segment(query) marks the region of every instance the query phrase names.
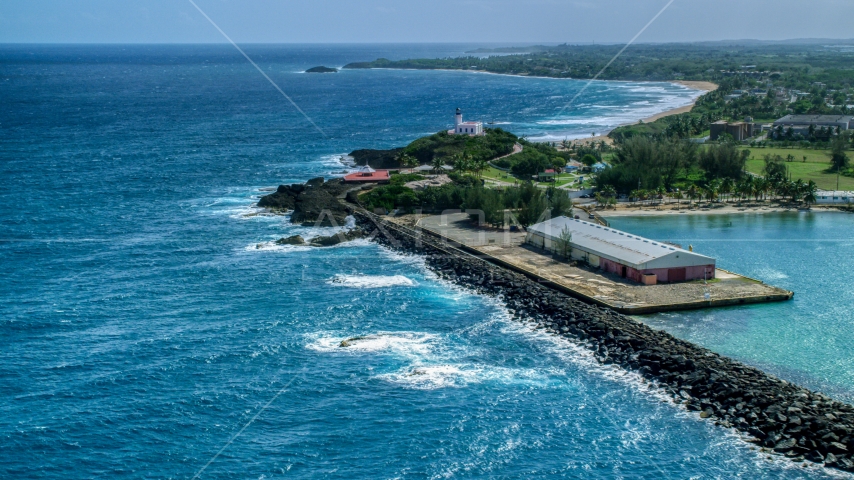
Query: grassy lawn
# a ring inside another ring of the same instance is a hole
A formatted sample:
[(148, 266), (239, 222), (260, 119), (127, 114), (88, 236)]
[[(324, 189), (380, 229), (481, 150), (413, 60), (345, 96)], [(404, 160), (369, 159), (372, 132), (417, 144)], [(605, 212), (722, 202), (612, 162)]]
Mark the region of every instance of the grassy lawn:
[[(749, 172), (761, 175), (763, 174), (764, 162), (763, 158), (765, 154), (779, 155), (784, 158), (788, 155), (793, 155), (796, 159), (792, 162), (785, 162), (793, 180), (800, 179), (807, 181), (814, 180), (820, 189), (829, 190), (836, 190), (837, 180), (836, 174), (827, 171), (831, 167), (829, 152), (820, 150), (797, 149), (763, 148), (761, 149), (751, 149), (751, 157), (747, 162), (746, 168)], [(844, 190), (854, 190), (854, 178), (839, 176), (839, 189)], [(807, 156), (806, 162), (802, 159)]]
[[(518, 182), (518, 179), (508, 172), (504, 172), (491, 167), (490, 167), (482, 173), (482, 177), (489, 179), (510, 183)], [(556, 182), (533, 182), (539, 186), (551, 186), (549, 185), (561, 186), (575, 182), (577, 177), (572, 174), (564, 173), (559, 176)], [(585, 183), (589, 183), (586, 180)]]
[(756, 159), (761, 161), (765, 155), (779, 155), (785, 159), (788, 155), (792, 155), (795, 159), (795, 163), (803, 163), (803, 156), (807, 157), (806, 163), (824, 163), (829, 165), (830, 159), (830, 152), (826, 150), (800, 149), (794, 148), (748, 148), (751, 153), (751, 159)]

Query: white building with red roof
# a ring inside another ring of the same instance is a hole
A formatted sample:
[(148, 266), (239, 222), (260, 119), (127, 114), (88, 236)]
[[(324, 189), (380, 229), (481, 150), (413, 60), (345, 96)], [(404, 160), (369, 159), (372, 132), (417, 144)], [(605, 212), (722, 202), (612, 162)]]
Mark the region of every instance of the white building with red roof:
[(464, 122), (460, 108), (457, 107), (455, 117), (455, 128), (447, 133), (454, 134), (481, 135), (484, 134), (482, 122)]

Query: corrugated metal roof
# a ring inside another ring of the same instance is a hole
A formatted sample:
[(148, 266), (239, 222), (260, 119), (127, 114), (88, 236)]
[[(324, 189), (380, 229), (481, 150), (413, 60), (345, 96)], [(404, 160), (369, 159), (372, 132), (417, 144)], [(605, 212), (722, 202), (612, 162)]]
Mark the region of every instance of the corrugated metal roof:
[[(715, 264), (715, 259), (667, 244), (634, 235), (608, 227), (562, 216), (528, 227), (528, 233), (539, 234), (554, 241), (558, 239), (564, 229), (568, 229), (572, 236), (571, 242), (573, 246), (593, 254), (641, 269), (658, 268), (669, 266), (694, 266)], [(667, 261), (657, 261), (669, 256), (673, 257)]]

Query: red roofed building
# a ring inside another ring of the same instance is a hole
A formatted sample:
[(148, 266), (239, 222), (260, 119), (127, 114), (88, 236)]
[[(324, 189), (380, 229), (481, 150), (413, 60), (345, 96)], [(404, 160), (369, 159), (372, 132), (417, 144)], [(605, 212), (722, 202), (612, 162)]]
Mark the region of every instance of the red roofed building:
[(361, 183), (374, 182), (376, 183), (389, 181), (390, 175), (388, 170), (375, 170), (367, 166), (359, 168), (359, 171), (345, 176), (343, 181), (350, 183)]
[(546, 169), (545, 171), (538, 174), (538, 180), (541, 181), (554, 181), (556, 173), (554, 169)]

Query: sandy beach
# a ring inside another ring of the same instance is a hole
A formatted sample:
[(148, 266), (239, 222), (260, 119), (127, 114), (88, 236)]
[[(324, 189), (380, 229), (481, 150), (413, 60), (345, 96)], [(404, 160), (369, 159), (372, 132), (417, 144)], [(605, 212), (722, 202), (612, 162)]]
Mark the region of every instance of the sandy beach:
[[(673, 83), (697, 90), (701, 90), (707, 93), (718, 89), (718, 85), (710, 82), (700, 81), (673, 81), (670, 83)], [(650, 123), (667, 116), (690, 112), (693, 108), (695, 102), (690, 105), (685, 106), (663, 112), (644, 119), (643, 120), (644, 123)]]
[[(672, 81), (671, 83), (682, 85), (686, 87), (703, 91), (707, 93), (718, 89), (718, 85), (710, 82), (700, 81)], [(692, 104), (662, 112), (652, 116), (642, 119), (642, 123), (649, 123), (668, 116), (689, 112), (693, 109), (695, 101)], [(603, 140), (606, 144), (613, 145), (613, 140), (606, 135), (598, 135), (584, 138), (572, 140), (576, 143), (583, 144), (597, 143)]]

